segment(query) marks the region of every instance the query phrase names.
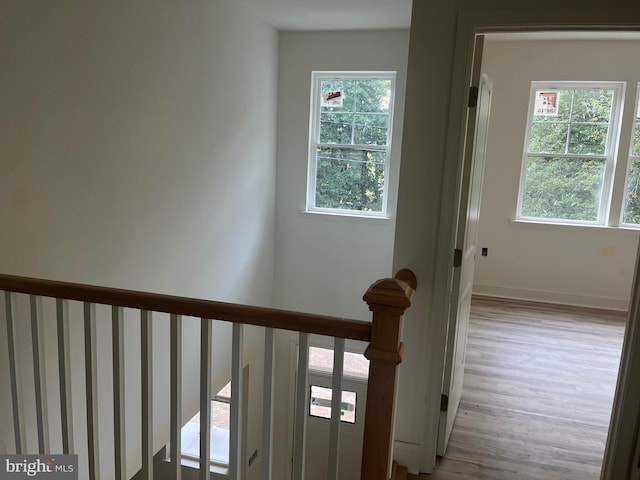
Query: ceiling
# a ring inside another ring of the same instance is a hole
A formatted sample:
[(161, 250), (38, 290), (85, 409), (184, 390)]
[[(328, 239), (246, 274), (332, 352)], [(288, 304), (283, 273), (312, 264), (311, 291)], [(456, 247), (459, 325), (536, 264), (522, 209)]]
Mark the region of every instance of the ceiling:
[(264, 20), (279, 30), (329, 30), (409, 28), (410, 24), (412, 0), (260, 0), (234, 0), (244, 4)]

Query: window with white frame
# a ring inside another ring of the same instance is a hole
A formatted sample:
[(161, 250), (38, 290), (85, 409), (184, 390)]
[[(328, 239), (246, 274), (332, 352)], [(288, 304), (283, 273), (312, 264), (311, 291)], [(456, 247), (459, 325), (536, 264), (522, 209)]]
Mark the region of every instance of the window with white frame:
[(391, 132), (395, 83), (395, 72), (313, 72), (310, 127), (308, 188), (307, 193), (307, 211), (370, 216), (386, 216), (387, 200), (387, 186), (391, 140)]
[[(212, 466), (226, 467), (229, 463), (230, 414), (231, 392), (231, 382), (229, 382), (211, 399), (210, 462)], [(200, 458), (200, 412), (199, 412), (182, 427), (181, 431), (182, 459), (190, 459), (196, 461)]]
[(610, 200), (613, 187), (615, 156), (618, 141), (624, 82), (596, 83), (591, 82), (571, 83), (554, 83), (532, 82), (528, 124), (517, 212), (517, 218), (540, 220), (549, 222), (589, 224), (607, 224), (609, 218)]

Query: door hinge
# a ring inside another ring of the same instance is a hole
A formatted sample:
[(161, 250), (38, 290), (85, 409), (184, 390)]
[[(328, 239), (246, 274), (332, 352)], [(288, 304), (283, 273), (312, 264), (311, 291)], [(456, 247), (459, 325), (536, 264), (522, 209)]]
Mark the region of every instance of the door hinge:
[(453, 266), (455, 267), (459, 267), (462, 265), (463, 253), (461, 249), (455, 249), (454, 251), (454, 255)]
[(478, 87), (472, 86), (469, 91), (469, 98), (468, 107), (470, 108), (474, 108), (478, 106), (479, 89)]
[(449, 399), (448, 395), (444, 394), (441, 395), (441, 400), (440, 411), (443, 412), (447, 412), (448, 410)]

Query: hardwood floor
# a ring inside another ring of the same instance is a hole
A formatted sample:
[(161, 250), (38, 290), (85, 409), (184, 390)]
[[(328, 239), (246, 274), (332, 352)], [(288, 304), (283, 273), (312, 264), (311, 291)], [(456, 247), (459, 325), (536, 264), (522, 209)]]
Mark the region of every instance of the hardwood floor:
[(599, 478), (616, 382), (626, 317), (625, 313), (483, 298), (474, 298), (468, 337), (463, 396), (445, 457), (438, 460), (434, 474), (408, 477), (436, 480), (483, 479), (508, 480), (595, 480)]

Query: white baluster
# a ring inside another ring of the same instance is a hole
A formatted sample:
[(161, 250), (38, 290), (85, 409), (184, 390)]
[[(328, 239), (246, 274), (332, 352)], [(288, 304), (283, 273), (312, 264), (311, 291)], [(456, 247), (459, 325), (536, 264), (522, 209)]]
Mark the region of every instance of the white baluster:
[(273, 434), (273, 410), (274, 388), (274, 330), (271, 328), (265, 328), (264, 351), (264, 368), (263, 407), (263, 437), (262, 444), (263, 448), (262, 467), (262, 480), (271, 480), (272, 474), (272, 456)]
[(6, 291), (4, 296), (5, 304), (5, 317), (7, 333), (9, 364), (10, 387), (11, 391), (13, 416), (15, 448), (16, 454), (26, 454), (26, 437), (23, 407), (22, 389), (21, 385), (18, 381), (19, 371), (18, 353), (16, 347), (17, 341), (16, 332), (14, 328), (13, 306), (14, 294)]
[(114, 306), (112, 308), (112, 352), (113, 374), (113, 406), (114, 428), (114, 444), (115, 480), (127, 480), (126, 469), (126, 445), (125, 441), (126, 435), (125, 424), (125, 385), (124, 362), (124, 329), (123, 308)]
[(200, 376), (200, 461), (199, 480), (209, 480), (210, 476), (210, 446), (211, 424), (211, 369), (212, 347), (212, 321), (207, 319), (201, 319), (201, 353)]
[(244, 324), (234, 323), (232, 337), (232, 368), (231, 391), (230, 420), (230, 426), (229, 477), (234, 480), (239, 479), (242, 472), (242, 466), (243, 462), (241, 454), (243, 423), (246, 420), (242, 418), (243, 390), (243, 338)]
[(171, 391), (170, 396), (170, 458), (171, 472), (174, 480), (181, 480), (181, 452), (182, 448), (181, 444), (182, 402), (182, 317), (173, 313), (170, 317), (170, 387)]
[(30, 295), (31, 328), (34, 377), (36, 414), (38, 446), (38, 450), (40, 454), (50, 453), (49, 428), (47, 402), (46, 375), (44, 349), (44, 339), (42, 329), (42, 298), (34, 295)]
[(344, 360), (345, 340), (341, 338), (334, 338), (334, 359), (333, 364), (332, 387), (331, 413), (330, 426), (327, 480), (336, 480), (338, 476), (339, 437), (341, 420), (342, 385)]
[(57, 334), (58, 346), (58, 359), (59, 381), (61, 413), (62, 441), (64, 454), (70, 454), (74, 452), (73, 419), (72, 386), (70, 360), (69, 315), (68, 306), (68, 301), (63, 299), (56, 299)]
[(293, 470), (293, 480), (304, 480), (305, 471), (305, 454), (307, 413), (309, 401), (308, 380), (308, 365), (309, 355), (308, 334), (304, 333), (299, 333), (298, 366), (296, 388), (295, 413), (294, 426), (294, 447)]
[(152, 312), (143, 310), (141, 313), (141, 394), (142, 400), (141, 405), (142, 427), (142, 478), (146, 480), (153, 480), (153, 379), (152, 356)]
[(99, 434), (97, 386), (96, 335), (95, 319), (96, 321), (95, 305), (90, 303), (84, 302), (84, 309), (85, 358), (86, 390), (87, 435), (88, 445), (89, 478), (92, 480), (99, 480), (100, 475), (99, 458)]

